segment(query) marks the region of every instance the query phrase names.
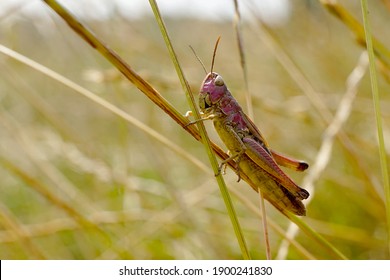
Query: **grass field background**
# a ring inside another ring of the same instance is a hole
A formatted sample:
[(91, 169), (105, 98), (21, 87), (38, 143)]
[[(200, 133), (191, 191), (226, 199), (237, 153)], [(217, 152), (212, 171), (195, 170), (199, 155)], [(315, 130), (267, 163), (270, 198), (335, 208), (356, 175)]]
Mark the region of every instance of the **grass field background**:
[[(45, 20), (23, 14), (23, 7), (0, 19), (0, 44), (9, 48), (59, 73), (123, 110), (185, 151), (184, 156), (90, 99), (4, 54), (0, 53), (0, 259), (242, 259), (237, 242), (204, 148), (122, 76), (117, 70), (68, 27), (43, 1), (40, 6), (51, 19)], [(380, 167), (374, 111), (367, 65), (364, 61), (364, 49), (355, 39), (354, 31), (317, 1), (293, 1), (291, 17), (284, 25), (267, 27), (256, 21), (243, 22), (242, 31), (248, 76), (248, 85), (253, 104), (254, 120), (273, 149), (308, 162), (312, 166), (303, 174), (285, 171), (312, 194), (304, 221), (349, 259), (388, 259), (385, 201)], [(83, 22), (184, 115), (189, 107), (158, 27), (153, 16), (130, 21), (114, 11), (111, 17), (104, 20), (89, 20)], [(216, 37), (222, 35), (214, 70), (222, 75), (230, 90), (246, 111), (245, 86), (233, 23), (227, 20), (216, 22), (166, 17), (166, 24), (179, 59), (193, 92), (196, 96), (205, 73), (188, 46), (192, 46), (208, 69)], [(237, 175), (228, 169), (225, 176), (252, 258), (265, 259), (265, 253), (257, 195), (244, 181), (237, 183)], [(294, 239), (297, 245), (287, 247), (283, 241), (291, 222), (268, 203), (266, 207), (269, 220), (279, 228), (270, 228), (271, 251), (274, 258), (299, 259), (331, 259), (335, 257), (299, 230)], [(389, 1), (369, 1), (373, 35), (390, 49)], [(389, 138), (390, 105), (388, 56), (377, 64), (385, 138)], [(340, 1), (348, 13), (362, 22), (359, 1)], [(329, 128), (339, 109), (346, 115), (346, 121), (334, 121), (340, 128), (334, 136)], [(206, 124), (210, 138), (224, 148), (210, 122)], [(361, 79), (353, 74), (357, 68), (365, 73)], [(193, 158), (202, 164), (196, 164), (187, 158)]]

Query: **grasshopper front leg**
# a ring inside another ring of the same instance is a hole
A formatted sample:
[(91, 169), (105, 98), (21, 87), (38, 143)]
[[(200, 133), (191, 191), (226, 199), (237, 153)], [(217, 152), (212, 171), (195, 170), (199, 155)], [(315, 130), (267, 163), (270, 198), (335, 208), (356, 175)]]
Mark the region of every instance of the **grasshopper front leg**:
[[(237, 157), (240, 158), (245, 151), (242, 149), (237, 153), (235, 153), (228, 158), (224, 160), (220, 163), (218, 169), (218, 173), (214, 175), (217, 176), (222, 173), (221, 172), (224, 166), (229, 162), (237, 158)], [(187, 126), (195, 124), (202, 121), (211, 120), (220, 116), (219, 114), (208, 113), (208, 114), (201, 112), (201, 116), (202, 118), (197, 120), (191, 121), (187, 124), (185, 125)], [(229, 129), (230, 133), (235, 136), (232, 137), (238, 137), (235, 132), (231, 126), (231, 124)], [(189, 119), (189, 117), (193, 115), (192, 111), (187, 111), (185, 115), (186, 118)], [(245, 145), (240, 141), (241, 143), (241, 147), (245, 149)], [(238, 181), (240, 180), (239, 171), (238, 173)], [(227, 154), (231, 154), (230, 149)], [(237, 165), (237, 171), (238, 169), (238, 163)]]
[[(191, 121), (184, 126), (186, 127), (190, 125), (196, 124), (196, 123), (208, 120), (211, 120), (216, 117), (214, 114), (207, 114), (207, 115), (202, 112), (200, 112), (201, 118), (193, 121)], [(187, 111), (185, 115), (183, 116), (189, 120), (189, 117), (194, 115), (192, 111)]]

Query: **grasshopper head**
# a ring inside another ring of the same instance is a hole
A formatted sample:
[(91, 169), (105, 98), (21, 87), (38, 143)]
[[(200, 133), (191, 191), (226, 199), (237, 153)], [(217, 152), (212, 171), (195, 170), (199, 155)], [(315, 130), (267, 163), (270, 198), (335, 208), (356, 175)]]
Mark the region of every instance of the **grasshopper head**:
[(211, 71), (206, 77), (203, 82), (200, 90), (199, 101), (199, 106), (202, 112), (203, 111), (211, 107), (219, 102), (222, 97), (226, 94), (227, 88), (221, 76), (217, 73)]

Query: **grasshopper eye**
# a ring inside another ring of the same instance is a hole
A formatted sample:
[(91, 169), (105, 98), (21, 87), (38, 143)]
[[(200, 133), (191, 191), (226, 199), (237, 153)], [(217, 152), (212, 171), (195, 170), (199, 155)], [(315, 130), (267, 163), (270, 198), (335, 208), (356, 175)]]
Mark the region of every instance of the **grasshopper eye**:
[(215, 78), (214, 83), (214, 85), (219, 86), (223, 86), (224, 84), (224, 82), (221, 76), (219, 75)]

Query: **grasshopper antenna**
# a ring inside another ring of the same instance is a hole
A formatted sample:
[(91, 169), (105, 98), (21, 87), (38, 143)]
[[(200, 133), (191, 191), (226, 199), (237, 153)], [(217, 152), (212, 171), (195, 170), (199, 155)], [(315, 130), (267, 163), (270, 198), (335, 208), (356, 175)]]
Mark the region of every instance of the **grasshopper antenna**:
[(219, 36), (216, 42), (214, 49), (212, 60), (211, 69), (210, 73), (214, 72), (213, 71), (214, 64), (215, 60), (216, 53), (219, 42), (221, 38), (221, 36)]
[(196, 53), (192, 46), (190, 44), (189, 46), (195, 56), (202, 66), (204, 71), (205, 71), (205, 74), (207, 74), (207, 70), (206, 70), (205, 66), (202, 61)]

